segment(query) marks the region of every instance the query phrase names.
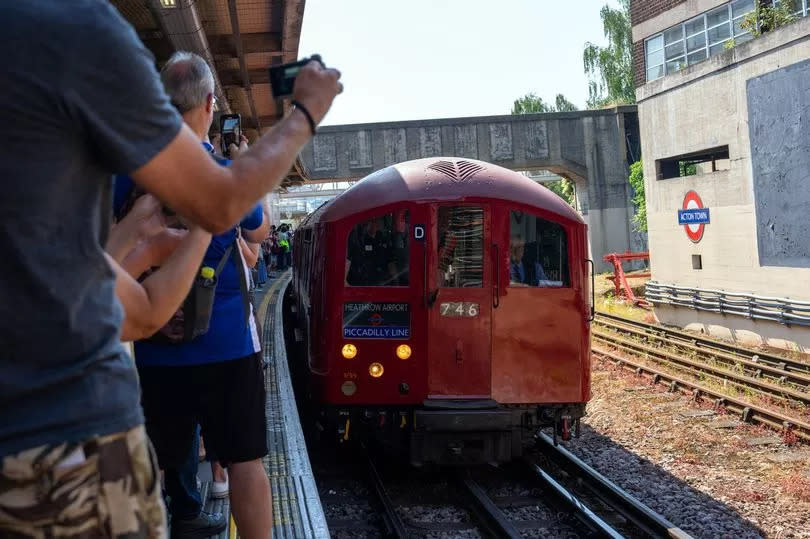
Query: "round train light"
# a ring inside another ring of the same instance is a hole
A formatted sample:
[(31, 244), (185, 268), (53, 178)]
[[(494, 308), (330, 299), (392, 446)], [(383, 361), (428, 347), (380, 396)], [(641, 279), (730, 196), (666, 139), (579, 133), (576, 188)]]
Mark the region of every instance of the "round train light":
[(353, 359), (357, 354), (357, 349), (355, 345), (349, 343), (342, 346), (342, 356), (346, 359)]
[(396, 349), (396, 354), (399, 359), (404, 360), (408, 359), (411, 355), (412, 352), (410, 346), (406, 344), (400, 344)]
[(354, 395), (357, 389), (356, 383), (352, 381), (345, 381), (341, 386), (342, 393), (346, 396), (350, 396)]
[(377, 362), (373, 362), (369, 367), (369, 374), (374, 378), (378, 378), (382, 376), (384, 372), (383, 365)]

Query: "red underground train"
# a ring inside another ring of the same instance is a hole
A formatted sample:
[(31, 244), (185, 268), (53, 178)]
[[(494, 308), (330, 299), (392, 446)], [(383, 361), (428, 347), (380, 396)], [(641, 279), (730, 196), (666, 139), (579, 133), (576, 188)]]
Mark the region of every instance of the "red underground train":
[(507, 461), (520, 455), (539, 427), (552, 425), (565, 437), (582, 416), (590, 396), (590, 324), (592, 304), (586, 225), (576, 212), (552, 192), (519, 173), (477, 160), (441, 157), (404, 162), (373, 173), (308, 216), (295, 233), (292, 302), (296, 326), (306, 346), (293, 370), (304, 378), (305, 403), (310, 404), (321, 429), (343, 440), (364, 434), (407, 448), (412, 464)]

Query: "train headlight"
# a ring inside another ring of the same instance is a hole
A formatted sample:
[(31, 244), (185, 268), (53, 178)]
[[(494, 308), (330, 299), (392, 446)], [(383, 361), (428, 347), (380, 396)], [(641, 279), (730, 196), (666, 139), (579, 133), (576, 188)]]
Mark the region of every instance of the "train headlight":
[(357, 349), (355, 345), (349, 343), (343, 345), (342, 350), (342, 356), (346, 359), (353, 359), (357, 354)]
[(400, 344), (396, 349), (396, 354), (399, 359), (404, 360), (408, 359), (411, 355), (412, 352), (410, 346), (406, 344)]
[(384, 371), (383, 365), (377, 362), (373, 362), (369, 367), (369, 373), (372, 377), (377, 378), (381, 377), (383, 375)]

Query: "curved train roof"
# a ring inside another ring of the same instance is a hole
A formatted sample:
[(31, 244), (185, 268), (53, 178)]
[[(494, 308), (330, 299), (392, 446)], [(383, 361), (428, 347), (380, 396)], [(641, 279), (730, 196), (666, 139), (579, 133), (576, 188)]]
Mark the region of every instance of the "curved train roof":
[(351, 215), (387, 205), (405, 201), (429, 202), (434, 201), (460, 201), (470, 198), (492, 198), (524, 204), (553, 213), (567, 220), (583, 223), (581, 216), (567, 204), (551, 191), (519, 173), (490, 163), (471, 159), (450, 157), (436, 157), (409, 161), (387, 167), (371, 174), (355, 184), (343, 193), (320, 207), (304, 221), (336, 221)]

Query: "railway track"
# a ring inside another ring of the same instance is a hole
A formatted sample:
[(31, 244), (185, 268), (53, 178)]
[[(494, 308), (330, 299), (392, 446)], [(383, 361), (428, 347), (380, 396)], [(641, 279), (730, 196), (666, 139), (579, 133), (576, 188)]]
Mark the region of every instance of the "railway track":
[[(335, 478), (319, 477), (318, 482), (328, 494), (321, 501), (327, 509), (330, 530), (333, 537), (390, 537), (394, 538), (447, 537), (517, 538), (543, 536), (590, 537), (668, 537), (685, 538), (689, 536), (596, 472), (562, 447), (555, 447), (551, 439), (541, 433), (538, 438), (536, 458), (527, 458), (502, 468), (488, 467), (441, 471), (430, 474), (418, 472), (404, 474), (389, 462), (386, 470), (378, 469), (382, 464), (367, 451), (354, 452), (354, 463), (341, 469), (353, 471), (352, 478), (358, 482), (353, 494), (328, 484)], [(341, 501), (356, 507), (361, 502), (365, 510), (340, 510)]]
[[(783, 431), (788, 430), (806, 441), (810, 441), (810, 423), (797, 416), (801, 411), (810, 407), (810, 365), (766, 354), (760, 354), (731, 345), (685, 333), (601, 313), (596, 316), (597, 327), (592, 330), (593, 342), (592, 352), (606, 359), (650, 375), (655, 382), (662, 381), (668, 382), (673, 390), (680, 388), (691, 390), (696, 397), (708, 396), (715, 399), (715, 403), (739, 414), (744, 421), (762, 424)], [(784, 403), (783, 410), (776, 410), (738, 395), (750, 392)], [(700, 378), (716, 381), (723, 389), (732, 386), (737, 390), (738, 396), (700, 382)], [(658, 366), (675, 368), (686, 376), (666, 371)], [(644, 360), (656, 362), (655, 367)]]

